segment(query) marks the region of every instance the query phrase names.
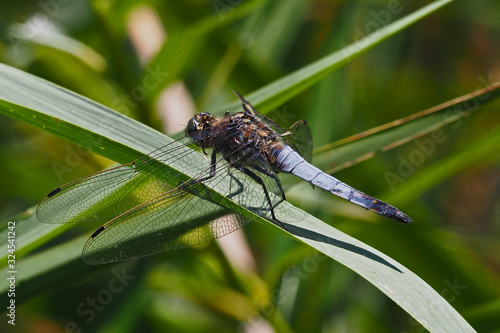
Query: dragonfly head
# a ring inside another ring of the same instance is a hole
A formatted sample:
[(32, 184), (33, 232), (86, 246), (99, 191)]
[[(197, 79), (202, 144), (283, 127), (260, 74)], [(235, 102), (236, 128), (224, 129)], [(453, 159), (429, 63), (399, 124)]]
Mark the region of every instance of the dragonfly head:
[(204, 140), (207, 139), (210, 134), (210, 130), (211, 126), (215, 119), (211, 114), (204, 112), (198, 114), (191, 118), (187, 124), (185, 131), (186, 135), (195, 143), (202, 146)]

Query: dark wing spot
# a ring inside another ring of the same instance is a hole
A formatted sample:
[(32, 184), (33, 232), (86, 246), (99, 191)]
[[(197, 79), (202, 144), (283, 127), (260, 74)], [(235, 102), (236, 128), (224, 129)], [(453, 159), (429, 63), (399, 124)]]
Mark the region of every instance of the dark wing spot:
[(96, 230), (91, 236), (91, 238), (95, 238), (98, 235), (103, 231), (106, 229), (104, 228), (106, 227), (102, 226)]
[(57, 188), (50, 192), (47, 196), (47, 197), (51, 197), (55, 195), (60, 192), (61, 192), (61, 188), (59, 188), (61, 187)]

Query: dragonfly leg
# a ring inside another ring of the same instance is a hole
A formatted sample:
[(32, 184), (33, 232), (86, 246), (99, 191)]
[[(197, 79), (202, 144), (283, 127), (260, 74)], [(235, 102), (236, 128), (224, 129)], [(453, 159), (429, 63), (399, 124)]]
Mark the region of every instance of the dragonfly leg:
[(280, 191), (283, 200), (286, 200), (285, 194), (280, 181), (276, 174), (259, 166), (253, 166), (255, 169), (274, 179)]
[(279, 223), (279, 224), (283, 229), (288, 230), (286, 226), (280, 221), (276, 218), (274, 211), (274, 207), (273, 206), (267, 189), (265, 185), (263, 180), (253, 172), (250, 170), (244, 167), (239, 167), (238, 169), (250, 177), (263, 187), (264, 192), (267, 200), (270, 207), (272, 218)]
[(216, 170), (216, 164), (217, 156), (215, 150), (212, 152), (210, 170), (209, 175), (198, 179), (195, 179), (181, 186), (181, 188), (185, 188), (195, 184), (197, 184), (212, 178), (215, 176)]
[(212, 153), (211, 160), (210, 171), (208, 176), (198, 179), (197, 182), (202, 182), (209, 179), (214, 177), (216, 172), (216, 168), (217, 156), (215, 149)]

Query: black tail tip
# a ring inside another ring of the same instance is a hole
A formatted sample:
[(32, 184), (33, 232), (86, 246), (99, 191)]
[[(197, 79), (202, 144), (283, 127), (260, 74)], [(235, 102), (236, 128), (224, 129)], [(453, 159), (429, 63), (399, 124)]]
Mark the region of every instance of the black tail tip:
[(402, 224), (408, 224), (414, 221), (408, 216), (402, 212), (401, 211), (397, 211), (394, 217), (395, 220)]

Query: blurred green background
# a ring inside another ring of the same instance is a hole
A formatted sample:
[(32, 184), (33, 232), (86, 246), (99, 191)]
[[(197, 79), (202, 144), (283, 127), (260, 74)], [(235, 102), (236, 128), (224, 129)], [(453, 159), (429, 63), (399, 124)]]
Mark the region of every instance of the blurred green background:
[[(192, 112), (212, 111), (234, 100), (233, 88), (245, 95), (332, 52), (389, 23), (418, 9), (421, 4), (410, 1), (249, 1), (227, 0), (205, 1), (46, 1), (2, 2), (0, 13), (0, 61), (75, 91), (164, 132), (177, 133)], [(352, 271), (269, 228), (253, 223), (223, 244), (213, 242), (200, 247), (164, 253), (131, 262), (96, 267), (94, 272), (33, 297), (18, 307), (16, 328), (0, 321), (1, 331), (73, 332), (196, 331), (216, 332), (227, 331), (270, 332), (274, 331), (349, 332), (419, 332), (425, 330), (381, 292)], [(410, 226), (401, 226), (368, 213), (305, 184), (295, 185), (287, 193), (290, 201), (338, 229), (382, 251), (416, 273), (445, 298), (479, 332), (500, 332), (500, 150), (485, 159), (471, 160), (460, 155), (477, 140), (500, 128), (499, 102), (494, 102), (443, 128), (445, 138), (426, 151), (421, 144), (432, 139), (431, 133), (339, 172), (335, 176), (366, 193), (390, 201), (416, 221)], [(491, 84), (500, 77), (500, 3), (494, 1), (454, 2), (362, 55), (268, 115), (285, 127), (303, 118), (312, 126), (315, 148), (417, 112)], [(54, 136), (0, 114), (0, 216), (2, 221), (35, 205), (54, 187), (102, 169), (113, 163)], [(417, 151), (422, 157), (397, 183), (388, 179)], [(69, 231), (36, 251), (41, 251), (73, 237), (92, 232), (84, 226)], [(166, 65), (149, 79), (145, 68), (152, 62)], [(407, 184), (418, 184), (419, 194), (412, 193)]]

